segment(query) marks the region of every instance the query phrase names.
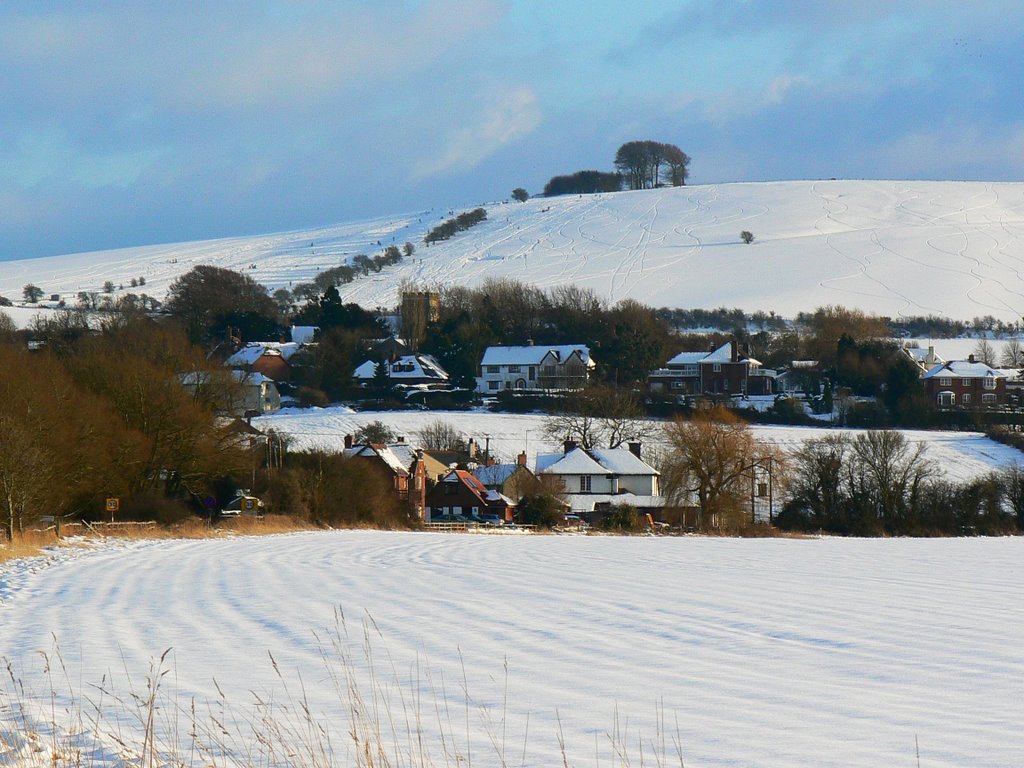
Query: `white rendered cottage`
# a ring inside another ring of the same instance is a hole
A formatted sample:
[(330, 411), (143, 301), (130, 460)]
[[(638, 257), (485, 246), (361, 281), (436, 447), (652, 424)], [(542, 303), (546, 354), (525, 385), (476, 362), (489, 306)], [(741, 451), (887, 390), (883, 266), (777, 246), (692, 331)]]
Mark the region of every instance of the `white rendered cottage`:
[(631, 441), (628, 448), (602, 449), (582, 449), (571, 441), (565, 441), (563, 453), (539, 454), (536, 463), (536, 474), (552, 476), (560, 480), (572, 512), (587, 514), (593, 512), (597, 504), (627, 504), (640, 509), (661, 509), (666, 503), (660, 492), (660, 473), (641, 459), (641, 443)]
[(535, 345), (488, 347), (483, 356), (480, 367), (480, 375), (477, 379), (477, 392), (494, 394), (503, 390), (579, 390), (585, 388), (591, 370), (596, 366), (586, 345), (533, 346)]

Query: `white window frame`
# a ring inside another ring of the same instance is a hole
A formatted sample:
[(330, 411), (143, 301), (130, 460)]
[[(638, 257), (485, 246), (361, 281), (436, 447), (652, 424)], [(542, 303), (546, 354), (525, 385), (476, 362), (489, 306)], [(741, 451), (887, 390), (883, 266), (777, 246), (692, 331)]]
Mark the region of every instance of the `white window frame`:
[(982, 393), (982, 400), (983, 404), (995, 404), (997, 401), (997, 395), (994, 393)]
[(939, 386), (943, 386), (945, 387), (952, 386), (952, 381), (951, 377), (939, 377)]
[(983, 388), (989, 390), (995, 390), (997, 385), (995, 377), (988, 376), (983, 379)]
[(579, 477), (580, 493), (590, 493), (592, 489), (592, 477), (589, 475), (581, 475)]

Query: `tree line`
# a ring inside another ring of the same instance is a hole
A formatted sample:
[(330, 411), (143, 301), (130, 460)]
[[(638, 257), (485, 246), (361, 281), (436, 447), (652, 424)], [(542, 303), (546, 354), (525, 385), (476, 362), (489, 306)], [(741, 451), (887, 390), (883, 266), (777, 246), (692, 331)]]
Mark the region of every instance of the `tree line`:
[(570, 174), (553, 176), (544, 187), (544, 196), (621, 191), (624, 187), (631, 190), (645, 189), (663, 186), (684, 186), (689, 175), (690, 157), (676, 145), (648, 140), (626, 142), (618, 148), (614, 157), (615, 172), (583, 170)]

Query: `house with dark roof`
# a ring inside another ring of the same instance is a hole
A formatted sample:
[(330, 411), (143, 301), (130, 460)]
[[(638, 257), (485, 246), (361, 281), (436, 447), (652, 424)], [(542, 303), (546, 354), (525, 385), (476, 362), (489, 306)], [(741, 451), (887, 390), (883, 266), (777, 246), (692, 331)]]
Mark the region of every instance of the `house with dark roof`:
[(1005, 405), (1007, 401), (1007, 373), (975, 360), (974, 355), (970, 355), (968, 361), (954, 361), (938, 363), (921, 375), (927, 397), (932, 406), (941, 409), (957, 409), (994, 408)]
[(682, 352), (668, 361), (664, 367), (651, 372), (648, 377), (648, 387), (651, 393), (695, 397), (730, 397), (752, 395), (769, 395), (774, 393), (775, 371), (762, 368), (761, 363), (747, 354), (738, 352), (736, 343), (730, 341), (708, 352)]
[(427, 522), (441, 515), (454, 515), (473, 516), (496, 515), (503, 521), (512, 522), (516, 503), (498, 491), (488, 488), (467, 470), (454, 469), (449, 472), (428, 491), (426, 499)]
[(503, 346), (487, 347), (482, 358), (476, 390), (484, 394), (495, 394), (503, 390), (527, 390), (570, 391), (583, 389), (596, 365), (591, 357), (589, 348), (584, 345), (528, 346)]
[(399, 499), (410, 503), (418, 519), (424, 519), (427, 482), (426, 468), (420, 453), (403, 439), (387, 444), (355, 444), (352, 435), (345, 435), (343, 455), (348, 459), (365, 462), (369, 471), (381, 472), (389, 479)]
[[(435, 358), (429, 355), (420, 355), (410, 354), (383, 361), (387, 369), (389, 381), (393, 385), (401, 384), (408, 385), (448, 385), (450, 377), (448, 373)], [(352, 378), (359, 384), (365, 386), (372, 384), (375, 378), (378, 363), (372, 360), (367, 360), (356, 368)]]
[(519, 500), (535, 478), (534, 473), (527, 467), (527, 456), (525, 451), (520, 453), (515, 463), (495, 463), (479, 466), (471, 471), (474, 476), (490, 490), (495, 490), (514, 500)]

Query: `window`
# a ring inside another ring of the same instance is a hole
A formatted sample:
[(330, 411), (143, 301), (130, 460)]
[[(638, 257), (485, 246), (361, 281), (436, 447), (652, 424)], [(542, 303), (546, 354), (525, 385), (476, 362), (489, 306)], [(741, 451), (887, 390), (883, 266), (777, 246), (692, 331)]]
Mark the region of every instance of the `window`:
[(493, 391), (499, 389), (500, 385), (500, 381), (490, 381), (486, 383), (488, 384), (488, 389)]
[(682, 372), (684, 376), (698, 376), (698, 366), (695, 364), (685, 364), (683, 368)]
[(983, 385), (984, 389), (991, 390), (996, 389), (996, 381), (994, 377), (989, 376), (983, 379)]
[(591, 492), (591, 476), (587, 475), (580, 475), (580, 492), (587, 493)]
[(997, 402), (997, 398), (996, 394), (992, 393), (982, 393), (982, 402), (985, 404), (994, 404)]
[(529, 380), (534, 382), (536, 379), (536, 366), (529, 366), (528, 372)]
[(509, 365), (508, 368), (508, 372), (511, 373), (520, 373), (521, 366), (517, 365)]
[(952, 407), (955, 403), (955, 394), (947, 391), (938, 393), (938, 404), (942, 407)]
[(443, 490), (444, 495), (455, 495), (456, 491), (456, 483), (452, 482), (443, 483), (444, 492)]
[(962, 385), (965, 387), (969, 387), (973, 386), (973, 382), (971, 378), (966, 378), (962, 379)]
[(971, 403), (972, 399), (971, 393), (964, 393), (962, 396), (962, 403), (966, 405)]
[(485, 373), (490, 374), (500, 374), (500, 366), (489, 365), (485, 367)]
[(685, 387), (685, 383), (680, 380), (671, 380), (671, 389), (682, 389)]
[(939, 377), (939, 386), (952, 386), (952, 379), (949, 377)]
[(720, 363), (714, 363), (713, 366), (713, 372), (717, 373), (721, 372), (722, 368), (722, 364)]

